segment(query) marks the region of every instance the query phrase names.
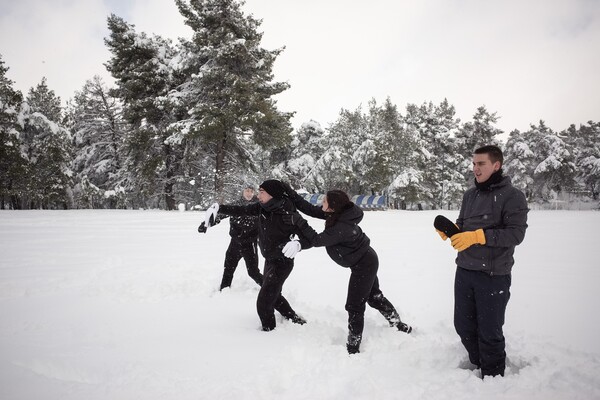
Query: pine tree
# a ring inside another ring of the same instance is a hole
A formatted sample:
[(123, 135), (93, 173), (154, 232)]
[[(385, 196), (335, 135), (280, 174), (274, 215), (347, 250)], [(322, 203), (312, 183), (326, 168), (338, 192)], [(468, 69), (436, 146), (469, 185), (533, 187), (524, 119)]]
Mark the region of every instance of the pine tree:
[[(215, 192), (218, 198), (223, 198), (226, 183), (232, 179), (228, 171), (231, 160), (250, 161), (244, 137), (252, 135), (252, 141), (264, 149), (276, 154), (291, 141), (290, 113), (283, 113), (278, 110), (273, 96), (289, 88), (289, 84), (273, 82), (273, 64), (283, 49), (269, 51), (260, 47), (262, 36), (258, 31), (260, 21), (243, 14), (236, 0), (194, 0), (188, 1), (176, 0), (180, 12), (194, 32), (192, 40), (184, 43), (184, 54), (182, 62), (188, 78), (180, 88), (181, 94), (189, 108), (190, 117), (187, 121), (189, 135), (199, 138), (209, 145), (214, 156)], [(247, 167), (252, 167), (248, 161)]]
[(37, 208), (69, 208), (71, 201), (71, 194), (72, 182), (70, 134), (61, 124), (62, 118), (62, 111), (60, 99), (54, 92), (48, 88), (45, 77), (40, 84), (30, 90), (20, 116), (23, 121), (23, 129), (20, 139), (22, 153), (27, 160), (27, 188), (24, 207)]
[(9, 68), (4, 66), (4, 62), (0, 54), (0, 209), (9, 208), (20, 208), (21, 205), (19, 199), (22, 195), (25, 185), (23, 178), (25, 174), (26, 163), (25, 159), (21, 156), (19, 142), (19, 133), (21, 129), (18, 122), (18, 116), (22, 101), (22, 93), (13, 89), (13, 82), (5, 76)]
[(316, 166), (316, 162), (320, 158), (324, 151), (324, 139), (325, 131), (318, 122), (312, 120), (302, 124), (292, 141), (290, 146), (291, 150), (284, 167), (287, 176), (282, 178), (287, 179), (293, 187), (297, 188), (301, 187), (306, 188), (306, 178)]
[(419, 209), (423, 209), (422, 202), (426, 200), (428, 191), (424, 184), (425, 180), (424, 168), (431, 162), (433, 162), (431, 153), (427, 149), (427, 144), (421, 136), (421, 132), (424, 126), (424, 120), (420, 108), (413, 104), (407, 104), (405, 113), (401, 121), (403, 128), (406, 144), (404, 156), (399, 159), (399, 168), (396, 172), (394, 178), (391, 182), (388, 189), (394, 201), (396, 207), (404, 209), (410, 206), (408, 204), (417, 204)]
[(77, 207), (90, 208), (99, 208), (104, 207), (113, 208), (126, 206), (125, 199), (121, 197), (124, 190), (120, 183), (125, 152), (124, 143), (126, 125), (122, 118), (122, 106), (118, 99), (110, 95), (109, 90), (100, 77), (96, 76), (86, 82), (81, 91), (75, 93), (73, 100), (69, 103), (68, 112), (70, 128), (73, 133), (74, 158), (73, 165), (75, 180), (74, 196)]
[(344, 190), (350, 193), (363, 193), (364, 172), (367, 168), (365, 157), (369, 155), (369, 147), (372, 143), (369, 138), (367, 119), (360, 106), (354, 112), (342, 109), (337, 120), (329, 126), (325, 142), (326, 150), (318, 160), (306, 180), (307, 187), (313, 185), (320, 193), (333, 188)]
[[(369, 113), (366, 117), (367, 123), (367, 139), (362, 143), (357, 152), (357, 157), (360, 161), (355, 162), (355, 165), (363, 170), (360, 186), (364, 192), (372, 194), (382, 194), (387, 189), (397, 167), (397, 163), (402, 151), (402, 130), (400, 126), (400, 116), (395, 106), (388, 97), (383, 106), (379, 106), (374, 99), (369, 102)], [(364, 151), (364, 157), (360, 157)]]
[(525, 134), (530, 145), (530, 148), (534, 150), (536, 164), (533, 173), (535, 179), (533, 182), (533, 189), (535, 198), (546, 202), (558, 194), (572, 188), (574, 184), (575, 171), (575, 167), (573, 155), (566, 143), (551, 129), (546, 126), (544, 121), (540, 121), (539, 126), (532, 125), (530, 130)]
[(124, 182), (129, 192), (135, 193), (139, 196), (134, 202), (146, 206), (159, 206), (163, 197), (165, 209), (176, 209), (176, 202), (174, 189), (181, 166), (185, 145), (178, 134), (178, 122), (183, 113), (176, 97), (170, 96), (171, 91), (180, 84), (172, 67), (176, 52), (170, 41), (157, 36), (149, 37), (143, 33), (136, 33), (133, 26), (113, 14), (107, 19), (111, 36), (104, 41), (113, 55), (106, 66), (115, 79), (117, 87), (113, 93), (123, 101), (123, 117), (132, 127), (126, 139), (128, 156), (124, 163), (129, 175)]
[(498, 136), (504, 132), (495, 126), (499, 119), (496, 113), (491, 113), (486, 109), (485, 105), (479, 107), (473, 116), (473, 120), (465, 123), (456, 133), (457, 144), (461, 150), (461, 153), (469, 154), (479, 147), (486, 145), (501, 145)]
[(401, 117), (396, 107), (388, 98), (382, 107), (374, 100), (369, 101), (368, 113), (364, 113), (360, 105), (355, 111), (341, 110), (338, 119), (328, 128), (328, 134), (320, 141), (325, 149), (306, 179), (307, 186), (313, 185), (321, 191), (333, 188), (340, 188), (355, 194), (380, 193), (387, 191), (391, 181), (403, 163), (408, 163), (407, 156), (410, 151), (410, 142), (400, 123)]
[(577, 169), (577, 179), (581, 182), (581, 186), (587, 191), (594, 200), (598, 200), (600, 193), (600, 123), (589, 121), (586, 125), (582, 125), (577, 130), (573, 124), (564, 135), (567, 139), (566, 140), (571, 146), (575, 154), (575, 162)]
[(438, 106), (434, 106), (431, 102), (423, 104), (419, 110), (419, 118), (415, 121), (418, 125), (416, 127), (419, 139), (419, 145), (424, 156), (419, 158), (418, 168), (423, 172), (423, 182), (422, 186), (423, 192), (422, 200), (428, 202), (434, 208), (441, 208), (446, 205), (459, 202), (465, 188), (463, 175), (460, 171), (460, 165), (466, 155), (458, 153), (455, 140), (452, 136), (456, 134), (460, 121), (455, 116), (455, 109), (446, 99)]
[(388, 98), (379, 111), (380, 127), (383, 133), (382, 142), (385, 154), (388, 159), (389, 168), (392, 175), (391, 178), (400, 171), (410, 167), (410, 157), (415, 148), (415, 141), (413, 136), (405, 129), (403, 117), (398, 110), (397, 106)]
[(533, 201), (533, 185), (534, 179), (533, 174), (536, 164), (535, 159), (535, 155), (525, 137), (519, 130), (512, 130), (510, 134), (503, 151), (504, 157), (503, 169), (505, 174), (511, 177), (512, 184), (516, 187), (524, 192), (528, 201)]
[(422, 174), (414, 168), (419, 157), (424, 155), (417, 150), (418, 139), (416, 127), (419, 123), (415, 124), (413, 118), (417, 118), (418, 108), (413, 105), (407, 105), (407, 114), (402, 116), (388, 98), (380, 113), (385, 138), (384, 143), (387, 148), (387, 155), (390, 160), (390, 168), (391, 176), (389, 176), (387, 191), (390, 203), (396, 208), (407, 209), (407, 203), (419, 203), (420, 194), (419, 188), (423, 178)]

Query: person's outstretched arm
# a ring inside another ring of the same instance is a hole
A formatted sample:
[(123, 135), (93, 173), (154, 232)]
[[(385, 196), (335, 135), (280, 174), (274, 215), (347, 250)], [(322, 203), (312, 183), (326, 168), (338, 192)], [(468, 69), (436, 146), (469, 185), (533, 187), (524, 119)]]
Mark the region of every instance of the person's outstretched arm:
[(315, 218), (323, 219), (327, 219), (327, 214), (323, 211), (321, 206), (311, 204), (301, 196), (287, 184), (284, 183), (288, 196), (292, 201), (298, 210), (305, 214)]
[(228, 205), (226, 204), (219, 206), (218, 213), (233, 216), (258, 216), (260, 212), (260, 203), (255, 203), (247, 205)]

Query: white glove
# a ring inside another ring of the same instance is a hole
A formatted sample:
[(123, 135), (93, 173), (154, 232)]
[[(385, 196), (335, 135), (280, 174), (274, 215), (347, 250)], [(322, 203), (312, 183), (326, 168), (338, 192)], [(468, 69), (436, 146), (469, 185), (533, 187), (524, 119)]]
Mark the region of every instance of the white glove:
[(216, 217), (217, 219), (217, 215), (219, 208), (219, 203), (215, 203), (209, 207), (206, 211), (205, 216), (205, 225), (207, 228), (215, 225)]
[(294, 258), (297, 253), (301, 250), (301, 246), (300, 242), (296, 240), (292, 240), (287, 243), (284, 247), (282, 251), (285, 257), (290, 258)]

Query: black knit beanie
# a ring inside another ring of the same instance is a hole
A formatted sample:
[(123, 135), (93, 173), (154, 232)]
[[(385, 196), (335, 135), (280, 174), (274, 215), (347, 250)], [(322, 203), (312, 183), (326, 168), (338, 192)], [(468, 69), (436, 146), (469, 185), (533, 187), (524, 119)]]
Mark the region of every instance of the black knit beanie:
[(271, 196), (276, 199), (280, 199), (284, 197), (286, 192), (286, 189), (282, 182), (278, 180), (266, 180), (258, 187), (265, 190)]

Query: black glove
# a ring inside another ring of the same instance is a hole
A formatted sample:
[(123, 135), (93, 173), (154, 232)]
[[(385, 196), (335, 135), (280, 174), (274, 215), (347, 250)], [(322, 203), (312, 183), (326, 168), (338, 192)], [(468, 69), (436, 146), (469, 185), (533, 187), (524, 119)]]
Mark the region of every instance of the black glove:
[(293, 212), (295, 213), (288, 214), (284, 214), (282, 217), (283, 222), (288, 225), (294, 225), (299, 226), (304, 225), (302, 224), (307, 222), (304, 219), (298, 212)]
[[(219, 215), (218, 215), (216, 219), (213, 219), (212, 215), (210, 218), (210, 223), (209, 221), (211, 227), (216, 225), (220, 223), (221, 219)], [(207, 227), (204, 221), (199, 225), (198, 230), (198, 232), (201, 233), (206, 233), (208, 228)]]
[(288, 196), (286, 197), (291, 197), (295, 192), (287, 182), (281, 181), (280, 181), (282, 185), (284, 188), (284, 194)]
[(289, 183), (281, 181), (281, 182), (285, 189), (285, 193), (291, 200), (295, 202), (299, 199), (301, 200), (302, 198), (289, 184)]
[(452, 222), (447, 218), (441, 215), (437, 215), (434, 221), (434, 225), (435, 229), (441, 232), (447, 236), (447, 237), (451, 237), (456, 234), (462, 231)]

